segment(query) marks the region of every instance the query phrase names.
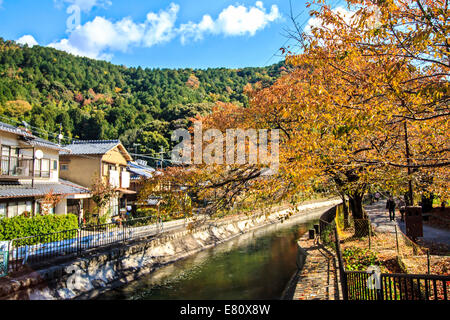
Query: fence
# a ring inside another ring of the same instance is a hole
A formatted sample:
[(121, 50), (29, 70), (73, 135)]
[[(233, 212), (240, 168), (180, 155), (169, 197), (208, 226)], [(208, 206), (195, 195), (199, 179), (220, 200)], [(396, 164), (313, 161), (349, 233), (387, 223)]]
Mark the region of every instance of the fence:
[(431, 250), (413, 241), (395, 224), (390, 226), (382, 232), (376, 232), (374, 227), (369, 219), (353, 219), (350, 215), (347, 223), (347, 227), (344, 226), (343, 218), (340, 211), (336, 214), (335, 224), (341, 239), (345, 243), (350, 240), (355, 246), (373, 251), (384, 257), (389, 257), (396, 260), (402, 267), (410, 273), (414, 273), (418, 274), (425, 273), (431, 274), (433, 265), (438, 265), (444, 258), (438, 255), (432, 255), (435, 253), (440, 254), (440, 246), (436, 246)]
[[(204, 224), (210, 218), (206, 215), (198, 214), (192, 218), (175, 220), (163, 223), (159, 218), (153, 217), (146, 217), (118, 222), (94, 225), (84, 225), (77, 229), (67, 230), (59, 232), (14, 239), (8, 242), (6, 248), (9, 257), (8, 270), (10, 272), (18, 271), (27, 265), (36, 268), (40, 268), (43, 264), (54, 263), (57, 261), (66, 260), (82, 255), (88, 251), (131, 240), (160, 234), (163, 230), (183, 225), (185, 228), (188, 221), (190, 222), (190, 230), (201, 224)], [(224, 219), (221, 224), (231, 223), (231, 221), (239, 221), (242, 217), (237, 216)], [(266, 215), (264, 213), (258, 212), (245, 217), (252, 219), (256, 219)]]
[(107, 246), (130, 240), (152, 235), (156, 235), (163, 231), (163, 224), (160, 219), (153, 217), (145, 217), (121, 222), (115, 222), (98, 225), (84, 225), (77, 229), (68, 230), (59, 232), (14, 239), (9, 242), (7, 261), (9, 260), (9, 267), (7, 271), (19, 271), (24, 265), (35, 266), (47, 262), (54, 261), (53, 259), (61, 258), (65, 259), (81, 255), (88, 250)]
[[(336, 252), (338, 259), (341, 286), (344, 300), (448, 300), (450, 281), (450, 276), (441, 275), (419, 274), (383, 273), (374, 271), (354, 271), (346, 270), (343, 259), (340, 234), (342, 234), (342, 220), (339, 216), (342, 212), (342, 208), (336, 207), (326, 212), (320, 219), (320, 232), (319, 237), (322, 243), (327, 246), (332, 247)], [(403, 234), (396, 229), (396, 241), (392, 241), (389, 245), (377, 238), (370, 223), (367, 219), (366, 221), (358, 226), (359, 221), (353, 221), (350, 225), (350, 229), (353, 233), (353, 237), (361, 236), (369, 248), (381, 250), (384, 245), (396, 247), (394, 251), (401, 257), (423, 253), (423, 248), (419, 246), (410, 240)], [(361, 227), (363, 231), (362, 234), (355, 230), (355, 223), (357, 228)], [(403, 240), (404, 246), (401, 245)], [(334, 220), (332, 218), (334, 212)]]
[(0, 277), (7, 275), (8, 271), (8, 252), (6, 251), (0, 251)]

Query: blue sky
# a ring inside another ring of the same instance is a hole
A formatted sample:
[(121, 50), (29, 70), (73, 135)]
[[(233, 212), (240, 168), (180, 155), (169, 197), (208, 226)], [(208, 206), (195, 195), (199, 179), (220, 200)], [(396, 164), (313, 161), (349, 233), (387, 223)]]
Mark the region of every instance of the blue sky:
[[(188, 67), (192, 68), (262, 66), (280, 61), (281, 57), (273, 56), (286, 41), (284, 29), (292, 27), (289, 17), (289, 0), (231, 1), (217, 0), (40, 0), (0, 0), (0, 37), (43, 46), (50, 46), (76, 54), (110, 61), (117, 64), (155, 68), (171, 68)], [(306, 0), (292, 0), (294, 14), (301, 14), (298, 18), (298, 22), (308, 22), (309, 16), (305, 4)]]

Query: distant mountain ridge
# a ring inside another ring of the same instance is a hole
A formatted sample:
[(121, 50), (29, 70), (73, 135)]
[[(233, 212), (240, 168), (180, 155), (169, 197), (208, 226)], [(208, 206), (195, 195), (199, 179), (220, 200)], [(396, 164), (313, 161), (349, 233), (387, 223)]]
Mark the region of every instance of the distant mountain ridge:
[[(161, 147), (170, 148), (170, 134), (173, 129), (189, 124), (187, 119), (197, 114), (209, 112), (216, 101), (237, 103), (244, 106), (248, 104), (248, 97), (243, 93), (245, 85), (259, 83), (265, 86), (274, 82), (284, 71), (283, 62), (262, 68), (253, 67), (237, 69), (216, 68), (200, 69), (157, 69), (129, 68), (102, 61), (76, 56), (48, 47), (35, 46), (31, 48), (0, 38), (0, 117), (0, 121), (11, 120), (26, 121), (32, 126), (46, 132), (58, 132), (61, 126), (63, 135), (70, 138), (87, 139), (121, 139), (124, 145), (141, 153), (156, 154)], [(53, 136), (46, 136), (43, 132), (42, 137), (52, 140)]]

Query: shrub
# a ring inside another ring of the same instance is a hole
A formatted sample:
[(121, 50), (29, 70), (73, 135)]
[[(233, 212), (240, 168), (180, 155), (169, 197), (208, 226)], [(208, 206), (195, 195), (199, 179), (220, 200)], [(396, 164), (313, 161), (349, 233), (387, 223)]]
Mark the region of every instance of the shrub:
[[(42, 215), (29, 218), (22, 216), (18, 216), (10, 218), (5, 218), (0, 221), (0, 241), (11, 240), (17, 238), (29, 237), (38, 235), (58, 232), (67, 230), (78, 229), (78, 219), (76, 215), (72, 214), (68, 214), (66, 215)], [(31, 239), (30, 241), (26, 241), (26, 244), (32, 244), (40, 242), (48, 242), (66, 239), (72, 237), (68, 232), (67, 234), (63, 234), (59, 237), (48, 237), (40, 239)]]
[(356, 248), (346, 248), (342, 254), (345, 266), (347, 270), (352, 271), (365, 271), (369, 266), (374, 265), (380, 265), (380, 261), (376, 253), (368, 249)]
[(131, 218), (134, 219), (139, 218), (156, 216), (157, 214), (157, 210), (153, 208), (137, 208), (136, 212), (133, 214)]

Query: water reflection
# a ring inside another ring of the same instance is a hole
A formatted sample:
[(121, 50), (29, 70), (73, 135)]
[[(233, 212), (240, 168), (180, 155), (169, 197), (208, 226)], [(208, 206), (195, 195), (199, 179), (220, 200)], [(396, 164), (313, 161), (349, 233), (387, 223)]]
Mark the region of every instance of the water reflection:
[(297, 251), (296, 240), (318, 221), (310, 218), (296, 218), (282, 224), (274, 225), (239, 236), (234, 239), (164, 267), (130, 284), (103, 294), (99, 299), (168, 299), (173, 300), (184, 299), (201, 300), (218, 299), (279, 299), (288, 281), (296, 269), (296, 257)]

